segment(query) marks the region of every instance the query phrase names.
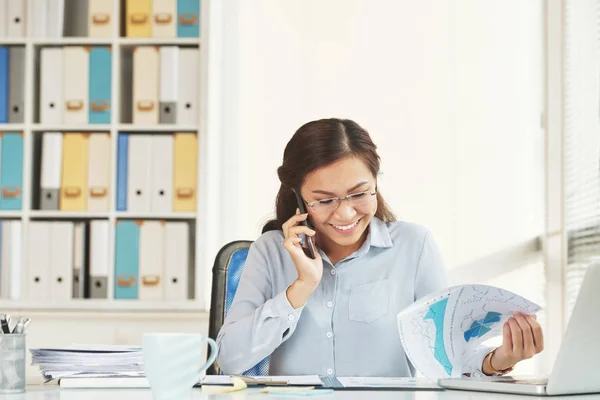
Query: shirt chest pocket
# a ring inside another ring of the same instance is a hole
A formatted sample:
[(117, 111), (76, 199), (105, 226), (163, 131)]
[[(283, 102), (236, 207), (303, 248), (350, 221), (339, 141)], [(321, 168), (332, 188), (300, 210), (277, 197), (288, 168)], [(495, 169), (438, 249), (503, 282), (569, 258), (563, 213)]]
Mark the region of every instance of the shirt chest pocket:
[(350, 289), (349, 304), (349, 319), (356, 322), (370, 323), (387, 314), (389, 305), (389, 291), (388, 280), (386, 279), (364, 284), (352, 285)]

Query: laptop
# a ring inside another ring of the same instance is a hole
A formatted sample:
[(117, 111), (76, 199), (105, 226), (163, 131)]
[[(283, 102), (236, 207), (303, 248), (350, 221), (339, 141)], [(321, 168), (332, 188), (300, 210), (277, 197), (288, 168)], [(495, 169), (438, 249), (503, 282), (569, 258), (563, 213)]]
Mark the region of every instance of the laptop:
[(552, 371), (548, 378), (522, 378), (509, 376), (474, 378), (445, 378), (438, 381), (439, 386), (448, 389), (524, 394), (543, 396), (600, 393), (600, 378), (598, 374), (600, 370), (600, 262), (592, 262), (588, 268)]

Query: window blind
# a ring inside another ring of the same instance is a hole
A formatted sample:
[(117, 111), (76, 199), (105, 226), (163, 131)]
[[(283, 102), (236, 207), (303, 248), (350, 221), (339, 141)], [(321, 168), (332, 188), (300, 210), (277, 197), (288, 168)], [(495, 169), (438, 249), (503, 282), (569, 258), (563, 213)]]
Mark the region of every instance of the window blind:
[(588, 265), (595, 258), (600, 259), (600, 17), (600, 0), (566, 0), (564, 12), (564, 127), (564, 152), (565, 226), (567, 234), (567, 261), (565, 281), (566, 318), (569, 319)]

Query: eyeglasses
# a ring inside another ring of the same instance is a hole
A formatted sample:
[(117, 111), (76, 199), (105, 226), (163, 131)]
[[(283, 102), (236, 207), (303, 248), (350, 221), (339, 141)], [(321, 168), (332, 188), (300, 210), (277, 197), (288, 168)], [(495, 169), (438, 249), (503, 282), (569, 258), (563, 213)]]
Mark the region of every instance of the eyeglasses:
[(325, 199), (307, 203), (310, 208), (316, 213), (324, 214), (325, 213), (329, 213), (337, 209), (342, 201), (348, 201), (351, 207), (357, 208), (369, 204), (377, 193), (377, 191), (366, 190), (366, 191), (357, 193), (346, 196), (342, 198), (335, 198)]

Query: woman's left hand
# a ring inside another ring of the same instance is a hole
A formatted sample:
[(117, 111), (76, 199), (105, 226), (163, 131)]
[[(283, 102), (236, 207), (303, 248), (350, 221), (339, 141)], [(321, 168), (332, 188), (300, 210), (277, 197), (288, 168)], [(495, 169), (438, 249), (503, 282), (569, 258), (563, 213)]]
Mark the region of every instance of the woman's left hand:
[[(497, 348), (490, 362), (491, 367), (496, 370), (504, 370), (512, 367), (520, 361), (528, 359), (541, 352), (544, 347), (544, 341), (542, 329), (534, 315), (528, 315), (519, 313), (515, 313), (505, 324), (503, 328), (503, 342), (501, 346)], [(487, 374), (487, 371), (482, 371)]]

